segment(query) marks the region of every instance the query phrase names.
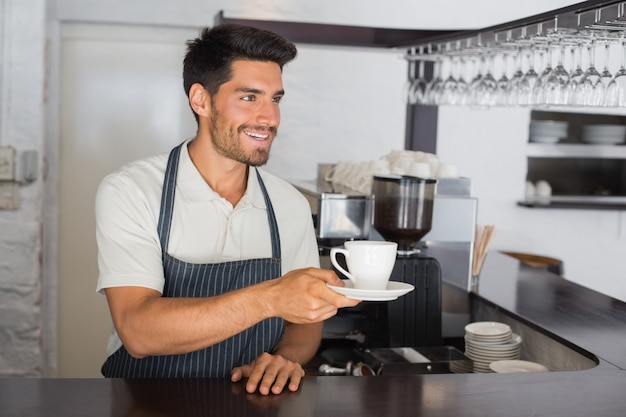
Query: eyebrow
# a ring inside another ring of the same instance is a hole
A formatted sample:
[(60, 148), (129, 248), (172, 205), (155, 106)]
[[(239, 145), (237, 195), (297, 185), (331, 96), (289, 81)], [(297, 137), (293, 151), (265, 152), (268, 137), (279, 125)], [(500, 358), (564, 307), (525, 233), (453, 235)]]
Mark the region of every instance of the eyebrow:
[[(260, 95), (264, 95), (265, 91), (258, 89), (250, 87), (240, 87), (235, 90), (236, 92), (251, 93)], [(281, 96), (285, 95), (285, 91), (282, 89), (277, 91), (272, 95), (275, 96)]]

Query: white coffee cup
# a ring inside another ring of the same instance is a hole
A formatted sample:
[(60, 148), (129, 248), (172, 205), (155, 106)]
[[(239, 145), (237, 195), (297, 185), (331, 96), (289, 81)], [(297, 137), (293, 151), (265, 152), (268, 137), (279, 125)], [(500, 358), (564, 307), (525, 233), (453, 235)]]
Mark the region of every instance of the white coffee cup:
[(456, 165), (451, 163), (440, 163), (437, 170), (437, 178), (457, 178), (458, 176), (458, 169)]
[(413, 162), (410, 168), (409, 175), (426, 179), (431, 178), (430, 164), (426, 162)]
[[(344, 248), (332, 248), (330, 254), (330, 259), (333, 266), (344, 275), (349, 278), (355, 289), (382, 290), (386, 289), (390, 277), (395, 263), (397, 250), (397, 243), (385, 241), (372, 241), (362, 240), (360, 241), (348, 241), (344, 243)], [(336, 260), (337, 254), (343, 254), (345, 258), (349, 272), (344, 269)]]

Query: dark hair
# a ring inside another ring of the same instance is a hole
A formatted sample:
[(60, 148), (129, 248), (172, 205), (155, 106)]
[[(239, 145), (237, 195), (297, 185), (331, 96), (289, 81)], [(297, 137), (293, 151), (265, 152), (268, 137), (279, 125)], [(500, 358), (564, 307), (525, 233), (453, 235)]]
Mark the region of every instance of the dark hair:
[(216, 94), (222, 84), (230, 80), (232, 76), (232, 61), (237, 60), (254, 60), (277, 63), (281, 68), (296, 57), (297, 50), (294, 44), (285, 38), (273, 32), (249, 26), (234, 24), (223, 24), (211, 28), (205, 27), (198, 38), (187, 42), (187, 51), (183, 64), (183, 81), (185, 92), (188, 97), (191, 86), (195, 83), (199, 83), (212, 95)]

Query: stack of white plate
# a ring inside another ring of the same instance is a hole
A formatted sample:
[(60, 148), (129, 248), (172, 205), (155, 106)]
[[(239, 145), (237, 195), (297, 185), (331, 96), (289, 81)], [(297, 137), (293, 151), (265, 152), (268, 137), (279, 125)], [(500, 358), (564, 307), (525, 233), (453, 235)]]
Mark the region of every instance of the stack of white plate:
[(487, 373), (492, 372), (489, 366), (493, 361), (510, 360), (514, 360), (519, 359), (520, 355), (522, 339), (519, 335), (515, 334), (507, 324), (496, 322), (476, 322), (468, 324), (465, 328), (465, 355), (473, 361), (473, 372), (478, 373)]
[(458, 360), (454, 361), (450, 361), (449, 366), (450, 371), (454, 373), (473, 373), (473, 364), (471, 360)]
[(529, 130), (529, 136), (530, 142), (541, 143), (556, 143), (567, 136), (568, 123), (561, 121), (549, 121), (532, 121)]
[(615, 144), (621, 144), (625, 142), (626, 138), (626, 125), (621, 125), (595, 124), (597, 125), (586, 125), (581, 128), (581, 138), (582, 142), (590, 144), (606, 145)]

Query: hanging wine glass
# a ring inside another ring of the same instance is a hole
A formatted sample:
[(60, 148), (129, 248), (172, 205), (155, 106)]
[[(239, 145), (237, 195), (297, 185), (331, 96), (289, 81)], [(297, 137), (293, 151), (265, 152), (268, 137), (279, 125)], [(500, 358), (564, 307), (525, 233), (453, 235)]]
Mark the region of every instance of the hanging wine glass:
[(522, 50), (521, 46), (518, 46), (516, 51), (515, 58), (515, 71), (512, 76), (509, 82), (509, 91), (508, 104), (514, 106), (518, 105), (519, 101), (518, 97), (520, 88), (521, 81), (524, 75), (522, 64)]
[(404, 88), (406, 101), (409, 104), (416, 104), (414, 98), (412, 94), (412, 89), (413, 85), (416, 80), (416, 76), (415, 71), (416, 67), (415, 50), (416, 49), (412, 48), (406, 58), (408, 62), (408, 69), (407, 80), (406, 84)]
[(565, 57), (566, 45), (564, 44), (562, 39), (560, 39), (558, 45), (559, 43), (560, 54), (556, 65), (549, 75), (544, 85), (544, 91), (545, 103), (548, 105), (567, 105), (570, 101), (570, 89), (569, 85), (570, 81), (570, 76), (563, 64)]
[(613, 78), (613, 76), (609, 70), (609, 63), (610, 49), (609, 51), (610, 46), (610, 42), (606, 39), (604, 46), (604, 65), (603, 70), (600, 74), (600, 82), (597, 88), (601, 88), (602, 100), (602, 104), (606, 105), (606, 90), (609, 84)]
[(457, 67), (457, 83), (456, 88), (457, 98), (456, 100), (458, 105), (466, 105), (468, 101), (468, 84), (465, 80), (463, 73), (466, 68), (466, 63), (467, 61), (465, 56), (461, 55), (456, 59)]
[(528, 69), (522, 78), (520, 84), (518, 95), (518, 104), (524, 106), (529, 106), (533, 104), (533, 90), (539, 76), (534, 69), (534, 56), (533, 45), (531, 44), (529, 48), (525, 51), (527, 60)]
[[(425, 62), (422, 56), (423, 55), (423, 50), (424, 49), (420, 48), (419, 55), (416, 57), (417, 61), (418, 71), (416, 80), (414, 79), (409, 92), (409, 99), (412, 104), (426, 104), (426, 95), (427, 81), (425, 78)], [(422, 57), (422, 59), (418, 58)]]
[(551, 41), (548, 41), (546, 49), (540, 48), (539, 51), (540, 68), (544, 68), (537, 78), (532, 90), (532, 96), (531, 100), (532, 104), (540, 106), (545, 104), (545, 94), (544, 87), (547, 80), (552, 71), (552, 50)]
[(440, 100), (440, 104), (448, 104), (450, 105), (457, 104), (457, 80), (456, 75), (457, 75), (455, 70), (458, 64), (458, 61), (456, 57), (451, 56), (451, 51), (448, 43), (446, 46), (446, 57), (448, 64), (448, 77), (445, 78), (441, 87)]
[(573, 68), (570, 72), (570, 79), (568, 92), (570, 104), (577, 105), (583, 105), (577, 102), (577, 90), (581, 80), (584, 73), (582, 69), (582, 65), (581, 61), (582, 51), (583, 45), (579, 42), (575, 43), (570, 46), (570, 51)]
[(494, 94), (494, 105), (504, 106), (508, 105), (509, 95), (510, 95), (509, 64), (511, 53), (510, 55), (511, 50), (509, 46), (512, 41), (510, 30), (505, 33), (505, 39), (501, 41), (498, 34), (495, 35), (495, 42), (497, 46), (494, 50), (491, 64), (493, 68), (501, 69), (501, 73), (496, 82), (496, 86)]
[(494, 53), (488, 53), (486, 61), (486, 71), (478, 87), (477, 95), (479, 107), (489, 107), (495, 105), (497, 82), (493, 75), (494, 57)]
[(622, 107), (626, 106), (626, 40), (623, 36), (621, 39), (621, 63), (620, 67), (607, 87), (606, 94), (606, 106), (618, 106)]
[(434, 105), (438, 105), (440, 102), (440, 98), (441, 88), (443, 84), (443, 81), (441, 73), (442, 71), (442, 56), (437, 56), (433, 65), (433, 78), (427, 85), (425, 93), (425, 100), (427, 104)]
[(508, 71), (508, 66), (510, 55), (507, 51), (503, 51), (500, 56), (502, 60), (502, 68), (503, 66), (502, 74), (498, 80), (497, 80), (495, 96), (495, 104), (504, 106), (509, 104), (510, 94), (510, 90), (511, 86), (510, 81), (507, 75)]
[(481, 69), (470, 85), (470, 104), (480, 107), (488, 107), (495, 104), (496, 81), (491, 72), (492, 63), (492, 54), (485, 55), (481, 53), (480, 64)]
[(595, 40), (593, 37), (587, 44), (587, 51), (589, 66), (582, 76), (576, 91), (576, 103), (585, 106), (596, 106), (601, 105), (603, 101), (602, 86), (600, 79), (601, 78), (600, 74), (595, 67)]
[(476, 74), (472, 79), (468, 87), (468, 103), (472, 105), (478, 105), (478, 89), (482, 80), (486, 67), (486, 61), (484, 55), (481, 54), (480, 57), (473, 57), (472, 61), (473, 65), (476, 69)]

